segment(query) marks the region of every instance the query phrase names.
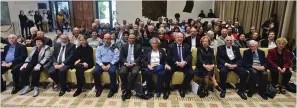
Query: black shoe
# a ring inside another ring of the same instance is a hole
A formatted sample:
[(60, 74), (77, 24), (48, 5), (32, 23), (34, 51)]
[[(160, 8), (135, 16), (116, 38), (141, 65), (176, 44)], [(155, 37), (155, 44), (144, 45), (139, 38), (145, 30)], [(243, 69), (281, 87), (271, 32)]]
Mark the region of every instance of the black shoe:
[(96, 93), (96, 97), (102, 96), (101, 95), (103, 89), (101, 88), (99, 89), (97, 89)]
[(147, 98), (149, 99), (154, 97), (154, 92), (148, 92), (146, 95)]
[(245, 94), (244, 93), (244, 92), (238, 90), (237, 93), (242, 99), (247, 100), (247, 98)]
[(225, 98), (226, 91), (224, 89), (222, 92), (221, 90), (220, 96), (221, 98)]
[(13, 88), (11, 94), (16, 94), (20, 89), (21, 91), (20, 87), (16, 86), (14, 87)]
[(75, 93), (74, 92), (73, 97), (75, 97), (81, 94), (82, 93), (82, 89), (77, 89)]
[(107, 97), (110, 98), (114, 95), (114, 92), (111, 90), (110, 90)]
[(265, 100), (269, 99), (268, 98), (267, 96), (263, 94), (258, 94)]
[(247, 96), (251, 98), (253, 94), (253, 92), (249, 91), (248, 90)]
[(169, 90), (165, 90), (164, 92), (163, 99), (165, 99), (165, 100), (169, 98)]
[(284, 86), (280, 86), (280, 88), (279, 89), (281, 94), (286, 94), (286, 87)]
[(179, 92), (181, 97), (184, 98), (185, 96), (185, 91), (182, 89), (180, 89)]
[(161, 94), (160, 92), (155, 95), (157, 96), (155, 97), (160, 98)]
[(66, 91), (64, 90), (60, 90), (59, 95), (59, 96), (63, 96), (64, 95)]
[(127, 98), (127, 94), (126, 90), (123, 90), (122, 93), (122, 97), (121, 95), (122, 101), (125, 101)]
[(127, 92), (126, 99), (130, 99), (132, 94), (131, 91), (132, 90), (128, 90)]
[(215, 89), (219, 91), (220, 93), (222, 90), (218, 85), (214, 87), (216, 88)]
[(67, 87), (64, 89), (68, 92), (70, 92), (72, 90), (68, 87)]

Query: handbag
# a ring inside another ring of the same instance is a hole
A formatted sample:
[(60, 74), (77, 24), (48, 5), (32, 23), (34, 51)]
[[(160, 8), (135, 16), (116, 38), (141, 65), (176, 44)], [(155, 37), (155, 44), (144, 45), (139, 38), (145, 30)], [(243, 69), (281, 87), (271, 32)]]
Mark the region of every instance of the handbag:
[(268, 85), (267, 83), (264, 94), (270, 98), (274, 98), (276, 95), (276, 90), (270, 82)]
[(286, 90), (290, 91), (288, 92), (296, 93), (296, 84), (292, 83), (288, 83), (286, 86)]

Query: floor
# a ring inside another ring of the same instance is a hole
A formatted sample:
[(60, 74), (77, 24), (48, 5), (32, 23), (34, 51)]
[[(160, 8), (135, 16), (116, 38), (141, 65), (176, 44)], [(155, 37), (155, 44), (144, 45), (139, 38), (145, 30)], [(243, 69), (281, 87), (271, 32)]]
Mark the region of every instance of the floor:
[[(84, 91), (80, 96), (76, 97), (71, 97), (75, 91), (67, 92), (64, 96), (60, 97), (58, 95), (58, 91), (56, 91), (51, 88), (51, 84), (49, 84), (46, 89), (40, 89), (40, 95), (37, 97), (32, 97), (33, 92), (28, 93), (27, 95), (21, 96), (17, 94), (12, 95), (10, 94), (12, 87), (10, 86), (6, 88), (9, 89), (1, 93), (1, 107), (11, 107), (9, 108), (24, 107), (32, 108), (34, 107), (39, 108), (54, 107), (84, 108), (107, 107), (185, 107), (189, 108), (194, 107), (212, 108), (216, 107), (221, 108), (234, 108), (240, 107), (244, 108), (248, 107), (252, 107), (256, 108), (261, 107), (272, 108), (289, 107), (291, 108), (296, 107), (296, 94), (288, 92), (284, 95), (278, 93), (274, 99), (263, 100), (259, 95), (255, 94), (252, 98), (248, 98), (248, 100), (242, 100), (236, 93), (234, 89), (228, 89), (227, 94), (225, 99), (220, 98), (218, 91), (210, 92), (209, 96), (205, 98), (201, 98), (193, 93), (188, 93), (185, 98), (181, 98), (177, 90), (171, 92), (171, 94), (168, 100), (163, 100), (163, 98), (154, 98), (147, 100), (143, 100), (133, 96), (130, 99), (123, 102), (121, 99), (121, 91), (111, 98), (107, 98), (108, 90), (109, 89), (105, 89), (100, 97), (95, 97), (95, 89), (89, 90)], [(294, 73), (290, 81), (296, 81), (296, 73)], [(50, 35), (49, 37), (53, 38), (54, 34), (55, 33), (51, 33), (46, 36)]]

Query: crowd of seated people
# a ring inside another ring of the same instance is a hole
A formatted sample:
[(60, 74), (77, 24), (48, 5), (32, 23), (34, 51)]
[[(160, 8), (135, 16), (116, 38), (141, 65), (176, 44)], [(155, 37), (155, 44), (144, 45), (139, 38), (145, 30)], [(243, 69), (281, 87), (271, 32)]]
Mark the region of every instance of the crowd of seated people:
[[(272, 83), (275, 88), (278, 88), (281, 93), (286, 93), (286, 87), (291, 77), (292, 73), (290, 69), (292, 57), (291, 52), (286, 48), (287, 40), (284, 38), (277, 38), (275, 31), (269, 31), (268, 36), (265, 40), (255, 31), (255, 27), (251, 27), (251, 31), (245, 34), (238, 21), (231, 25), (231, 20), (202, 23), (200, 18), (181, 23), (166, 19), (159, 18), (159, 23), (155, 24), (149, 19), (146, 24), (137, 17), (134, 25), (123, 20), (123, 24), (116, 23), (113, 29), (109, 24), (100, 24), (98, 19), (95, 20), (90, 30), (81, 31), (78, 27), (74, 27), (71, 34), (64, 34), (60, 29), (56, 30), (56, 37), (52, 40), (46, 37), (44, 33), (33, 27), (29, 30), (32, 34), (32, 40), (17, 41), (18, 37), (13, 34), (9, 35), (7, 39), (2, 38), (1, 42), (6, 44), (2, 56), (1, 67), (2, 76), (7, 70), (12, 69), (14, 86), (12, 92), (14, 94), (21, 90), (20, 95), (26, 94), (34, 89), (33, 97), (38, 96), (39, 92), (38, 87), (40, 72), (46, 68), (51, 79), (57, 84), (56, 88), (60, 89), (59, 96), (63, 96), (66, 92), (71, 90), (66, 82), (68, 69), (76, 68), (77, 89), (73, 96), (79, 96), (83, 91), (83, 87), (85, 83), (84, 71), (95, 67), (92, 72), (94, 79), (96, 91), (96, 97), (100, 97), (103, 89), (101, 84), (100, 75), (104, 72), (108, 72), (110, 79), (110, 83), (108, 97), (112, 97), (118, 90), (116, 75), (118, 69), (121, 82), (122, 100), (130, 99), (139, 73), (143, 74), (144, 79), (147, 83), (148, 90), (147, 97), (154, 97), (154, 92), (156, 92), (156, 97), (160, 97), (163, 92), (163, 99), (168, 99), (170, 94), (170, 82), (175, 72), (183, 72), (185, 77), (181, 85), (178, 89), (181, 97), (185, 97), (190, 87), (190, 83), (195, 75), (201, 78), (201, 85), (208, 91), (209, 88), (214, 88), (220, 91), (220, 97), (224, 99), (226, 92), (226, 81), (228, 72), (233, 71), (238, 75), (240, 80), (237, 93), (241, 98), (245, 100), (257, 92), (264, 99), (269, 99), (265, 92), (265, 87), (269, 84), (268, 80), (267, 69), (271, 70)], [(192, 64), (193, 57), (191, 49), (197, 48), (197, 64)], [(215, 68), (219, 69), (220, 84), (218, 84), (214, 75)], [(152, 74), (157, 74), (157, 83), (155, 88), (152, 79)], [(258, 48), (269, 48), (267, 58), (263, 51)], [(281, 84), (278, 84), (278, 73), (283, 74)], [(26, 47), (33, 47), (31, 52), (27, 55)], [(242, 55), (240, 53), (240, 48), (247, 48)], [(95, 62), (93, 59), (93, 49), (96, 49), (95, 56)], [(53, 47), (53, 53), (49, 52), (49, 47)], [(2, 86), (1, 91), (6, 90), (5, 86)], [(29, 82), (29, 76), (32, 76), (30, 84)], [(3, 79), (1, 79), (1, 85), (3, 85)], [(248, 90), (247, 96), (244, 92)], [(196, 66), (195, 70), (191, 66)]]

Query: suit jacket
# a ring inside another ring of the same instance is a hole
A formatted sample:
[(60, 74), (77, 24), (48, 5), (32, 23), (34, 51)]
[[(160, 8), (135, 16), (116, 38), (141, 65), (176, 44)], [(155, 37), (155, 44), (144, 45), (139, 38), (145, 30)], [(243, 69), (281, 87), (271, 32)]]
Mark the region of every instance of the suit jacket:
[(278, 59), (277, 52), (278, 54), (277, 48), (272, 48), (274, 49), (269, 49), (267, 57), (267, 62), (268, 60), (269, 66), (270, 68), (274, 68), (277, 69), (278, 67), (285, 68), (289, 68), (291, 66), (291, 62), (292, 58), (291, 57), (291, 53), (288, 49), (284, 49), (282, 53), (283, 53), (282, 62), (283, 62), (283, 66), (278, 66), (276, 63)]
[[(25, 46), (21, 44), (17, 43), (15, 47), (14, 61), (13, 59), (12, 64), (12, 66), (19, 64), (24, 62), (27, 56), (27, 50)], [(6, 45), (4, 48), (4, 52), (1, 56), (2, 61), (5, 61), (5, 58), (9, 49), (10, 44)]]
[[(238, 31), (239, 32), (236, 32), (240, 34), (244, 33), (244, 31), (243, 27), (239, 26), (237, 27)], [(233, 28), (232, 29), (232, 33), (236, 33), (235, 31), (235, 27)]]
[[(134, 54), (134, 60), (136, 64), (137, 65), (141, 65), (141, 58), (143, 54), (142, 50), (141, 45), (137, 44), (134, 44), (134, 52), (133, 50)], [(130, 44), (126, 44), (121, 48), (120, 55), (120, 63), (122, 67), (124, 64), (125, 63), (127, 63), (127, 59), (126, 61), (128, 55), (129, 45)]]
[[(44, 45), (49, 45), (47, 46), (52, 47), (52, 40), (50, 38), (44, 37), (45, 41), (44, 39)], [(36, 45), (36, 41), (37, 40), (33, 39), (30, 46), (33, 47), (37, 46)]]
[[(190, 47), (192, 46), (192, 38), (193, 37), (190, 36), (186, 37), (187, 38), (183, 41), (191, 46)], [(200, 37), (198, 36), (196, 36), (196, 48), (199, 48), (200, 46)]]
[[(263, 39), (265, 40), (260, 41), (260, 44), (261, 48), (268, 48), (269, 44), (269, 40), (267, 39)], [(275, 44), (277, 43), (275, 42), (274, 40)]]
[[(147, 67), (151, 62), (151, 57), (152, 49), (150, 49), (144, 54), (143, 65), (145, 67)], [(159, 49), (159, 54), (160, 60), (160, 64), (165, 66), (166, 61), (167, 59), (166, 58), (166, 54), (164, 50), (160, 48)]]
[(239, 48), (248, 48), (247, 42), (245, 41), (235, 40), (233, 44), (235, 46)]
[[(46, 45), (44, 45), (40, 50), (38, 57), (38, 64), (39, 64), (44, 67), (49, 67), (50, 63), (49, 65), (50, 61), (49, 63), (51, 56), (50, 47)], [(37, 49), (36, 45), (35, 47), (33, 47), (31, 52), (28, 56), (25, 61), (25, 63), (27, 63), (31, 62), (32, 58), (32, 57)]]
[[(175, 66), (175, 62), (178, 61), (178, 52), (177, 45), (176, 43), (172, 43), (174, 44), (170, 44), (168, 47), (167, 52), (167, 61), (170, 66)], [(185, 66), (192, 66), (192, 57), (191, 48), (188, 44), (184, 43), (182, 45), (182, 52), (183, 60), (187, 62), (187, 65)]]
[(225, 66), (225, 63), (234, 64), (238, 65), (236, 66), (241, 66), (241, 61), (242, 57), (240, 53), (240, 51), (238, 47), (232, 46), (232, 48), (235, 58), (232, 60), (229, 59), (227, 52), (226, 45), (221, 45), (223, 46), (219, 46), (217, 49), (217, 59), (216, 57), (218, 68), (220, 69)]
[[(75, 50), (76, 46), (74, 44), (70, 43), (69, 42), (66, 46), (65, 53), (65, 60), (63, 61), (64, 65), (68, 65), (72, 66), (73, 65), (75, 61), (74, 62), (75, 58), (75, 54), (76, 48)], [(52, 59), (53, 63), (57, 63), (57, 61), (60, 51), (62, 47), (61, 43), (59, 43), (54, 46), (54, 51), (52, 57)]]
[[(242, 62), (243, 67), (246, 69), (252, 68), (253, 62), (253, 54), (251, 50), (252, 49), (248, 49), (244, 51)], [(265, 52), (259, 49), (257, 49), (257, 54), (258, 52), (259, 60), (262, 67), (263, 65), (266, 69), (268, 66), (267, 60), (265, 56)]]

